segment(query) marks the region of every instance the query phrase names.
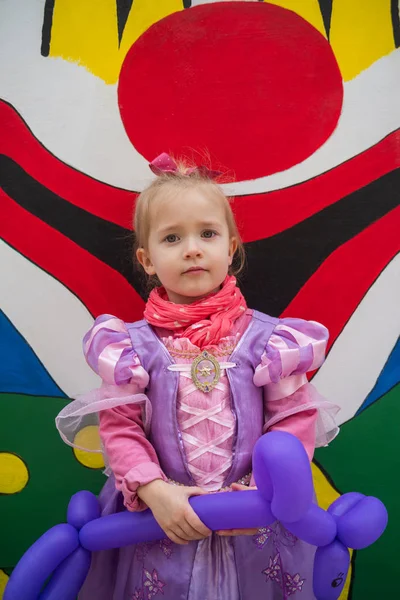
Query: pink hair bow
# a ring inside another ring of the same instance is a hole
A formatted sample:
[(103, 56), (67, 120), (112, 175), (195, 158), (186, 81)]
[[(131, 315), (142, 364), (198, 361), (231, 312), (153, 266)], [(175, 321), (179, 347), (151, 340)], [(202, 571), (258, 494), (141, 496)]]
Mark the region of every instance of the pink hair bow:
[[(154, 174), (159, 175), (163, 173), (169, 173), (173, 174), (178, 172), (178, 168), (177, 164), (171, 156), (164, 152), (158, 156), (151, 162), (149, 164), (150, 169)], [(222, 174), (222, 172), (209, 169), (204, 165), (201, 165), (188, 169), (186, 173), (187, 176), (195, 172), (199, 173), (201, 175), (210, 179), (215, 179)]]

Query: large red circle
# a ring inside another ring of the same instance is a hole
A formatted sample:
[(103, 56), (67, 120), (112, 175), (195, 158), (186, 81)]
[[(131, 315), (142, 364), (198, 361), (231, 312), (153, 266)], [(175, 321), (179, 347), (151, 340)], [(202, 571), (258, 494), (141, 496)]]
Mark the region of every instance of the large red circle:
[(335, 57), (327, 40), (307, 22), (295, 13), (272, 4), (262, 3), (229, 2), (203, 5), (170, 15), (150, 27), (133, 45), (126, 56), (119, 79), (118, 96), (121, 117), (129, 138), (137, 150), (149, 160), (164, 151), (187, 155), (191, 150), (210, 153), (213, 167), (222, 166), (234, 171), (237, 179), (251, 179), (287, 169), (308, 157), (330, 136), (338, 121), (343, 99), (342, 79)]

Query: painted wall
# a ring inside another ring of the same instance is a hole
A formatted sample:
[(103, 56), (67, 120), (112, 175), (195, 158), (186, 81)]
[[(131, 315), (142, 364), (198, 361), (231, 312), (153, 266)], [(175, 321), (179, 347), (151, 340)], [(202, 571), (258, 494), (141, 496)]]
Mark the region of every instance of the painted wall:
[(395, 596), (400, 525), (394, 479), (400, 468), (398, 436), (400, 361), (400, 258), (400, 130), (400, 35), (398, 1), (380, 0), (277, 0), (273, 2), (182, 2), (178, 0), (97, 0), (95, 11), (91, 0), (2, 0), (0, 8), (0, 366), (0, 591), (21, 554), (50, 526), (63, 520), (69, 496), (83, 487), (98, 492), (104, 480), (98, 455), (75, 454), (60, 441), (53, 418), (69, 398), (99, 385), (97, 378), (88, 368), (81, 354), (81, 338), (97, 314), (108, 312), (130, 321), (141, 317), (145, 295), (142, 282), (131, 267), (131, 215), (135, 196), (149, 181), (148, 161), (162, 151), (177, 153), (208, 152), (212, 166), (226, 168), (236, 181), (225, 188), (236, 197), (234, 208), (248, 254), (248, 270), (241, 283), (250, 306), (277, 315), (305, 317), (323, 322), (331, 331), (328, 359), (313, 379), (321, 392), (341, 406), (341, 434), (330, 447), (318, 450), (313, 464), (318, 500), (325, 507), (340, 493), (354, 490), (380, 496), (389, 509), (390, 526), (378, 544), (353, 556), (352, 570), (342, 597), (361, 600)]

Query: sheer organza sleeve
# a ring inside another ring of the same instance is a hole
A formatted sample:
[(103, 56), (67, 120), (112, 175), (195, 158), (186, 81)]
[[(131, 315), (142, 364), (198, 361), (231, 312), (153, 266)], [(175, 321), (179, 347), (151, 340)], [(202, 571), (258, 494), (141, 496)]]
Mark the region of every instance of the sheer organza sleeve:
[[(101, 378), (102, 382), (99, 388), (78, 397), (67, 405), (56, 418), (56, 424), (62, 438), (67, 444), (83, 450), (94, 452), (103, 452), (108, 466), (106, 473), (113, 472), (117, 489), (122, 490), (125, 505), (131, 510), (139, 510), (146, 508), (135, 494), (138, 487), (158, 478), (166, 479), (160, 468), (157, 456), (146, 435), (149, 431), (151, 419), (151, 403), (144, 392), (150, 377), (141, 364), (124, 322), (111, 315), (103, 315), (98, 318), (83, 339), (83, 351), (88, 364)], [(93, 425), (99, 428), (99, 440), (97, 448), (84, 446), (80, 440), (86, 438), (80, 434), (84, 428)]]
[(301, 439), (311, 459), (315, 447), (327, 445), (337, 434), (339, 430), (335, 419), (339, 407), (322, 397), (307, 378), (306, 373), (319, 368), (324, 361), (328, 337), (328, 330), (317, 322), (291, 318), (283, 318), (275, 327), (255, 372), (254, 384), (264, 388), (265, 421), (264, 432), (276, 429), (289, 431)]

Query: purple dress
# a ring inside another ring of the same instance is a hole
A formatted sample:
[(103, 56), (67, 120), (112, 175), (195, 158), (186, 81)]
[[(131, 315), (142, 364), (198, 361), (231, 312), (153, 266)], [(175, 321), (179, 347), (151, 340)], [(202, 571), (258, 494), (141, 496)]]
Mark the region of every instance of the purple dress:
[[(176, 545), (167, 538), (157, 542), (139, 544), (119, 549), (94, 553), (90, 572), (79, 596), (79, 600), (147, 600), (157, 596), (166, 600), (283, 600), (293, 596), (300, 599), (313, 600), (312, 584), (313, 562), (315, 548), (296, 538), (276, 522), (253, 536), (221, 537), (215, 534), (199, 542), (195, 541), (185, 546)], [(150, 378), (146, 393), (152, 409), (150, 428), (148, 436), (159, 457), (161, 468), (168, 478), (185, 485), (196, 485), (189, 468), (176, 415), (176, 400), (179, 374), (168, 369), (174, 362), (168, 351), (145, 320), (126, 325), (133, 347)], [(263, 389), (254, 384), (254, 374), (270, 338), (279, 321), (255, 310), (249, 325), (229, 358), (237, 367), (227, 370), (232, 408), (236, 420), (232, 464), (225, 481), (224, 486), (239, 480), (251, 471), (251, 460), (254, 444), (263, 432), (264, 418)], [(114, 478), (111, 474), (100, 495), (103, 516), (124, 509), (122, 494), (116, 490)]]

